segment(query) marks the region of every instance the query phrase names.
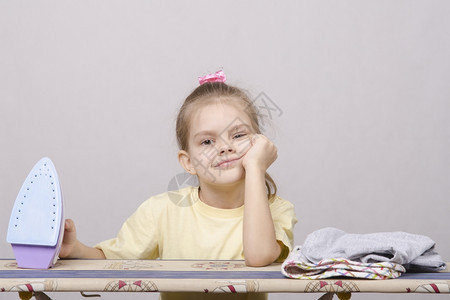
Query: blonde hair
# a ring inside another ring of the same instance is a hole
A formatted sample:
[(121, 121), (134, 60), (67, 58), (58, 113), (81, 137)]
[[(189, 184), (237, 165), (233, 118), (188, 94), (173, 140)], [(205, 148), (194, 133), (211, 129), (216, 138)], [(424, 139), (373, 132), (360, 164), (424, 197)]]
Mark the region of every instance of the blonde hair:
[[(199, 107), (213, 102), (222, 101), (225, 97), (228, 101), (232, 101), (241, 105), (251, 121), (251, 125), (256, 134), (260, 134), (261, 132), (259, 124), (258, 112), (247, 94), (239, 88), (220, 82), (207, 82), (196, 88), (185, 100), (179, 111), (176, 122), (176, 133), (179, 149), (187, 151), (189, 146), (189, 131), (191, 123), (191, 114)], [(265, 176), (265, 182), (267, 190), (268, 199), (272, 199), (277, 193), (277, 187), (271, 176), (266, 171)]]

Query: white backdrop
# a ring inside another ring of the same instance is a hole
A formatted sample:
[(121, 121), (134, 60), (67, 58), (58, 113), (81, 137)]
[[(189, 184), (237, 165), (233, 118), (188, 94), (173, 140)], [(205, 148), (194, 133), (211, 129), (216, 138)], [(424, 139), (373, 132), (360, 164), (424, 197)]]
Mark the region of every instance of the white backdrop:
[[(180, 103), (197, 85), (197, 76), (223, 68), (230, 83), (247, 89), (253, 98), (262, 97), (274, 109), (266, 132), (279, 147), (279, 158), (269, 171), (277, 182), (280, 195), (294, 203), (299, 220), (295, 232), (295, 242), (300, 245), (309, 232), (330, 225), (355, 234), (398, 230), (427, 235), (437, 242), (437, 250), (446, 260), (450, 260), (449, 230), (450, 226), (450, 88), (450, 2), (446, 1), (196, 1), (0, 1), (0, 214), (0, 258), (13, 258), (13, 253), (6, 241), (6, 230), (15, 197), (31, 167), (43, 156), (49, 156), (57, 167), (65, 198), (66, 215), (76, 221), (80, 240), (91, 245), (114, 236), (125, 219), (149, 196), (167, 191), (170, 180), (183, 171), (177, 162), (174, 123)], [(318, 295), (273, 294), (272, 299), (318, 299)], [(104, 299), (137, 298), (156, 298), (156, 295), (105, 295)], [(423, 295), (388, 295), (393, 299), (422, 299)], [(54, 299), (80, 299), (78, 294), (53, 294)], [(376, 295), (355, 295), (354, 299), (375, 299)], [(1, 298), (16, 299), (16, 295), (2, 293)]]

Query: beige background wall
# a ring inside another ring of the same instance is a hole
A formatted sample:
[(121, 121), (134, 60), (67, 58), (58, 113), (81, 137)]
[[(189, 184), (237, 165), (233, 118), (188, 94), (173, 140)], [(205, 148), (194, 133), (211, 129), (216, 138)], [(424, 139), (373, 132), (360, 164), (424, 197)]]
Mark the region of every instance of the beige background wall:
[[(301, 244), (308, 233), (326, 226), (334, 226), (349, 232), (362, 233), (398, 230), (427, 235), (437, 241), (437, 249), (446, 260), (450, 260), (449, 219), (450, 173), (450, 1), (116, 1), (0, 1), (0, 229), (0, 258), (10, 258), (14, 255), (5, 240), (9, 217), (17, 192), (32, 166), (43, 156), (49, 156), (57, 167), (64, 191), (67, 216), (76, 220), (80, 239), (90, 245), (114, 236), (125, 219), (149, 196), (167, 191), (171, 180), (183, 171), (176, 160), (177, 149), (174, 134), (174, 118), (182, 101), (197, 84), (197, 76), (224, 67), (230, 83), (248, 89), (253, 98), (261, 94), (274, 111), (266, 132), (279, 147), (279, 158), (270, 170), (279, 187), (280, 195), (294, 203), (299, 219), (295, 232), (295, 244)], [(296, 299), (300, 296), (276, 294), (271, 299)], [(79, 295), (54, 295), (54, 299), (79, 299)], [(375, 299), (375, 295), (357, 295), (356, 299)], [(315, 299), (319, 296), (303, 295), (301, 299)], [(404, 295), (391, 295), (392, 299), (406, 299)], [(1, 295), (6, 298), (15, 299), (17, 295)], [(108, 299), (124, 296), (104, 295)], [(136, 296), (148, 299), (156, 295)]]

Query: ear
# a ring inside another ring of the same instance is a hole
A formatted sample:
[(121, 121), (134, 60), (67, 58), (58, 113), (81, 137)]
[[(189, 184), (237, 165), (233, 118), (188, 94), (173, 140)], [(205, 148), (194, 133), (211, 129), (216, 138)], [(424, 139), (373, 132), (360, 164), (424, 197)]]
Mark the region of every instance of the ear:
[(188, 152), (184, 150), (180, 150), (178, 153), (178, 159), (180, 164), (186, 171), (192, 175), (196, 175), (196, 171), (191, 162), (190, 156)]

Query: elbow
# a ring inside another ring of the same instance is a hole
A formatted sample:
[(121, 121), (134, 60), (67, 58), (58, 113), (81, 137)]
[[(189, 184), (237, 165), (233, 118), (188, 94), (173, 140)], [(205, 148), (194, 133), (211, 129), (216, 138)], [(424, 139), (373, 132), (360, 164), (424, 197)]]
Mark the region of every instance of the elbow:
[(250, 247), (244, 248), (244, 254), (245, 262), (246, 266), (253, 267), (262, 267), (267, 266), (273, 263), (280, 257), (281, 251), (281, 247), (279, 243), (275, 243), (272, 247)]
[(265, 249), (260, 247), (256, 248), (255, 247), (244, 249), (244, 254), (245, 262), (246, 266), (253, 267), (262, 267), (267, 266), (273, 263), (277, 260), (281, 253), (281, 248), (279, 244), (275, 243), (273, 248), (269, 248), (269, 247)]
[(267, 266), (271, 264), (275, 261), (277, 257), (275, 257), (272, 255), (251, 255), (245, 257), (245, 262), (246, 266), (251, 267), (262, 267)]
[(271, 264), (273, 262), (271, 261), (267, 261), (259, 259), (250, 259), (246, 258), (245, 261), (246, 266), (251, 267), (263, 267)]

